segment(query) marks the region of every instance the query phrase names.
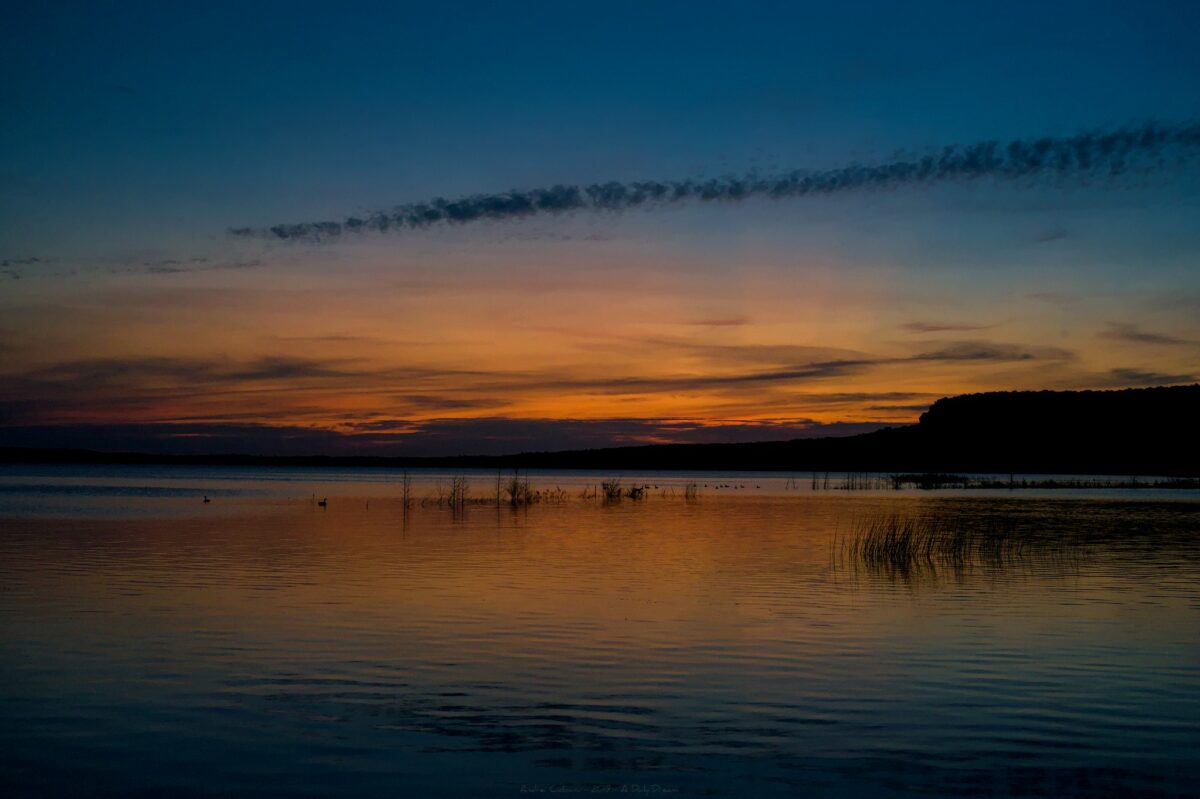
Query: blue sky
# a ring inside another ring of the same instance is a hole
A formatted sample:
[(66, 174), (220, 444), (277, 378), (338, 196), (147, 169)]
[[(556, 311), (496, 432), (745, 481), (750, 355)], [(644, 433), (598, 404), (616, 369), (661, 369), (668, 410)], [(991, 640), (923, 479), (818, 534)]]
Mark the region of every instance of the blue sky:
[(10, 11), (5, 28), (2, 154), (5, 258), (46, 250), (64, 238), (81, 251), (115, 234), (153, 241), (218, 233), (229, 225), (334, 215), (401, 201), (560, 182), (682, 177), (752, 169), (815, 167), (886, 157), (894, 150), (982, 139), (1067, 134), (1152, 118), (1179, 120), (1195, 115), (1200, 59), (1190, 39), (1200, 20), (1194, 4), (1056, 3), (656, 4), (393, 4), (213, 3), (199, 10), (174, 3), (32, 4)]
[[(445, 229), (321, 245), (234, 241), (230, 227), (338, 219), (407, 202), (565, 183), (689, 178), (830, 168), (958, 143), (1070, 135), (1143, 123), (1188, 124), (1200, 116), (1199, 6), (1189, 3), (736, 3), (314, 4), (240, 3), (30, 4), (9, 10), (0, 39), (0, 260), (4, 262), (0, 341), (23, 388), (2, 401), (29, 404), (60, 391), (43, 374), (65, 363), (162, 357), (171, 328), (122, 311), (140, 302), (193, 314), (186, 292), (222, 292), (241, 311), (213, 333), (212, 358), (301, 357), (263, 341), (302, 324), (269, 300), (271, 288), (347, 293), (325, 321), (307, 320), (322, 336), (345, 336), (358, 320), (387, 318), (375, 297), (435, 278), (462, 293), (426, 298), (404, 318), (424, 318), (425, 330), (372, 327), (372, 335), (461, 343), (444, 362), (481, 368), (469, 355), (496, 335), (482, 326), (458, 336), (452, 307), (503, 316), (509, 326), (567, 306), (559, 299), (489, 301), (474, 289), (592, 279), (642, 280), (635, 303), (617, 297), (608, 317), (589, 322), (595, 335), (646, 335), (651, 319), (728, 316), (748, 321), (720, 334), (760, 346), (791, 344), (875, 352), (899, 347), (895, 327), (917, 320), (987, 316), (977, 327), (1008, 342), (1043, 343), (1049, 335), (1078, 355), (1071, 369), (1022, 375), (928, 376), (922, 393), (1052, 382), (1055, 388), (1112, 382), (1113, 370), (1138, 368), (1152, 383), (1198, 374), (1196, 349), (1163, 342), (1161, 351), (1113, 351), (1112, 325), (1131, 325), (1180, 342), (1200, 338), (1192, 311), (1200, 290), (1197, 171), (1192, 156), (1122, 177), (965, 183), (801, 199), (593, 214)], [(551, 403), (502, 402), (481, 412), (490, 419), (555, 419)], [(588, 406), (576, 396), (563, 414), (616, 419), (609, 405)], [(101, 417), (77, 411), (61, 417), (16, 418), (8, 424), (63, 424)], [(778, 303), (789, 297), (811, 326), (788, 329)], [(415, 410), (381, 401), (369, 414), (412, 420)], [(799, 403), (788, 407), (787, 419), (840, 420)], [(316, 410), (291, 421), (325, 429), (338, 424)], [(678, 416), (716, 419), (721, 413), (682, 402)], [(182, 423), (160, 409), (122, 422)], [(670, 414), (660, 396), (635, 417)], [(831, 331), (824, 309), (859, 326)], [(429, 360), (391, 351), (395, 369)], [(546, 359), (564, 369), (584, 370), (557, 350)], [(603, 374), (637, 373), (641, 365), (609, 363)], [(702, 373), (713, 364), (680, 363), (671, 368)], [(871, 421), (861, 408), (840, 421)]]

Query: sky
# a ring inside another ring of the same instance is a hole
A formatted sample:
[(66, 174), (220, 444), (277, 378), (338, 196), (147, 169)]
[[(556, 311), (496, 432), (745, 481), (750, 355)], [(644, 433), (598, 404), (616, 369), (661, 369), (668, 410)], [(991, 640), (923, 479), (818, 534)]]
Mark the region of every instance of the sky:
[(1200, 6), (1189, 2), (767, 3), (145, 3), (27, 4), (7, 11), (0, 47), (0, 444), (159, 451), (416, 455), (495, 453), (661, 442), (770, 440), (855, 433), (914, 421), (937, 397), (984, 390), (1133, 388), (1200, 381), (1200, 79)]

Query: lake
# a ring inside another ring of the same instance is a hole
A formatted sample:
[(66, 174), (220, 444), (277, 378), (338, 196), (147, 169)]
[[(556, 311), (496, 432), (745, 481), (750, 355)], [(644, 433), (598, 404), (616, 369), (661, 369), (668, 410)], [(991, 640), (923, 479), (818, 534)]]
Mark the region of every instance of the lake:
[[(460, 509), (437, 504), (455, 475), (413, 472), (413, 506), (404, 507), (398, 472), (344, 469), (5, 466), (0, 469), (0, 788), (5, 796), (499, 796), (614, 793), (686, 796), (1194, 796), (1200, 781), (1200, 497), (1197, 492), (1158, 490), (957, 491), (813, 490), (809, 474), (622, 474), (623, 486), (648, 485), (644, 499), (608, 502), (580, 495), (613, 475), (531, 473), (530, 484), (564, 494), (522, 509), (494, 504), (496, 474), (466, 473), (471, 492)], [(854, 544), (882, 521), (914, 520), (960, 536), (956, 550), (866, 558)]]

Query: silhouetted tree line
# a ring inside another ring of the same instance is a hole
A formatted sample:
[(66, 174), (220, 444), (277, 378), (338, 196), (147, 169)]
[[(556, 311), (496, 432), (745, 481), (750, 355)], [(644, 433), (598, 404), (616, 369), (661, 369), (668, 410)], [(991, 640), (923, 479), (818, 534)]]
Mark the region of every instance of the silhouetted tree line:
[(0, 449), (0, 461), (47, 463), (151, 463), (521, 469), (674, 470), (678, 469), (793, 471), (1054, 473), (1200, 476), (1200, 384), (1105, 391), (1045, 391), (995, 392), (956, 396), (936, 401), (916, 424), (847, 437), (757, 443), (654, 445), (496, 456), (421, 458), (357, 457), (282, 457), (231, 455), (178, 456), (72, 450)]

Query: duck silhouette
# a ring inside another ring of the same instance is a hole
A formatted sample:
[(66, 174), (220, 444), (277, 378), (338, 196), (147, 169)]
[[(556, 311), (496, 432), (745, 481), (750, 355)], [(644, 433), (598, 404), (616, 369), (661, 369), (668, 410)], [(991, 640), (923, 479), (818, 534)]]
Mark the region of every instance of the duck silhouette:
[(327, 507), (327, 498), (324, 498), (316, 503), (318, 506), (323, 508)]
[(211, 502), (210, 498), (206, 495), (204, 495), (203, 498), (203, 504), (207, 504)]

